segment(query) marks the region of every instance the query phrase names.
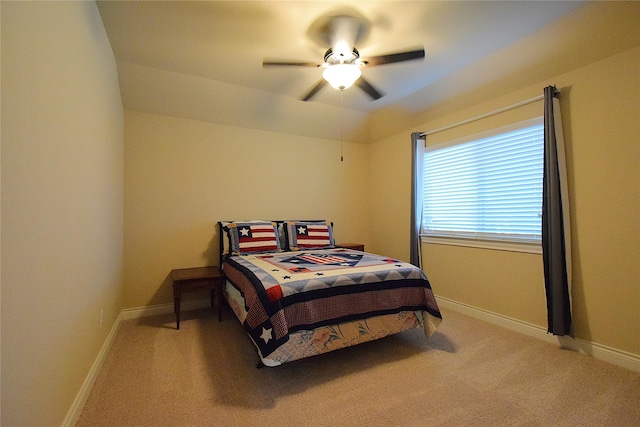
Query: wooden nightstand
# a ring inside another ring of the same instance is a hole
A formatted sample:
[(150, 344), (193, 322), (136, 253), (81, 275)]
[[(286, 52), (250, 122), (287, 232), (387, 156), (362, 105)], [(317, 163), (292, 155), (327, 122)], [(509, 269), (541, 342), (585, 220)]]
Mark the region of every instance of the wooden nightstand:
[(174, 297), (174, 307), (176, 318), (177, 330), (180, 326), (180, 306), (181, 294), (184, 292), (207, 290), (211, 290), (211, 304), (214, 308), (215, 300), (215, 295), (217, 292), (218, 300), (219, 321), (222, 321), (222, 292), (225, 281), (225, 277), (219, 268), (211, 266), (209, 267), (203, 267), (180, 269), (172, 270), (170, 274), (173, 283)]
[(336, 244), (336, 247), (350, 249), (360, 251), (364, 251), (364, 244), (356, 243), (343, 243), (339, 244)]

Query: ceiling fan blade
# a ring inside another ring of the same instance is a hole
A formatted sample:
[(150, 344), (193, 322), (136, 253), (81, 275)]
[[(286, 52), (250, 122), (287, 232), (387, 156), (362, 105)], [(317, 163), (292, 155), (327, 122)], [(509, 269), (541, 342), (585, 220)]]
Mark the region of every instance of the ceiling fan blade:
[(425, 57), (425, 53), (424, 49), (416, 50), (396, 53), (366, 58), (365, 59), (367, 66), (374, 66), (387, 64), (406, 61), (412, 60), (421, 59)]
[(382, 97), (384, 95), (381, 93), (370, 84), (367, 80), (362, 77), (360, 77), (355, 83), (356, 85), (369, 95), (372, 99), (376, 100)]
[(319, 67), (320, 65), (316, 63), (300, 61), (286, 60), (278, 61), (280, 60), (264, 60), (263, 63), (263, 67), (278, 66), (292, 66), (315, 67)]
[(303, 101), (307, 101), (317, 94), (317, 92), (323, 88), (327, 84), (327, 80), (322, 79), (302, 98), (300, 99)]

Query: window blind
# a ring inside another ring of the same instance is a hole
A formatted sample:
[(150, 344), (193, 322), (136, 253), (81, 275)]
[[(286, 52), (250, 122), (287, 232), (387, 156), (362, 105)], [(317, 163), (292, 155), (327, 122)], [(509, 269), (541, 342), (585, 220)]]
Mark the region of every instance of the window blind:
[(542, 181), (543, 177), (543, 125), (541, 119), (499, 129), (470, 141), (449, 143), (425, 149), (423, 179), (423, 212), (422, 233), (430, 236), (518, 242), (541, 242)]

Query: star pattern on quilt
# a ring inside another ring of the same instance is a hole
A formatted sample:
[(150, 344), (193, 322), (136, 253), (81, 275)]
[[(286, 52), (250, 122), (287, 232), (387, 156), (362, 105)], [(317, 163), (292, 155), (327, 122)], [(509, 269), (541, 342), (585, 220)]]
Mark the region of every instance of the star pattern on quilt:
[(244, 228), (240, 228), (239, 230), (243, 237), (244, 236), (249, 236), (249, 231), (250, 231), (248, 227), (242, 227)]
[(264, 340), (265, 344), (269, 342), (272, 338), (272, 333), (273, 329), (271, 328), (267, 328), (269, 329), (262, 327), (263, 331), (261, 337)]
[(302, 235), (306, 234), (306, 227), (301, 227), (303, 226), (299, 227), (298, 228), (298, 234)]

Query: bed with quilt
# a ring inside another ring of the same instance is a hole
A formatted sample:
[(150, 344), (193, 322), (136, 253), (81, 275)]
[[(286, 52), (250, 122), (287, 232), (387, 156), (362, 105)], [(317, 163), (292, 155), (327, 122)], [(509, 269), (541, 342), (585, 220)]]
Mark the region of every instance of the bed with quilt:
[(408, 263), (384, 256), (335, 246), (332, 223), (327, 221), (274, 221), (255, 220), (251, 221), (219, 221), (221, 265), (227, 281), (224, 293), (228, 303), (243, 326), (257, 349), (261, 365), (272, 366), (381, 338), (413, 328), (422, 327), (427, 338), (432, 335), (442, 318), (429, 282), (422, 270)]

